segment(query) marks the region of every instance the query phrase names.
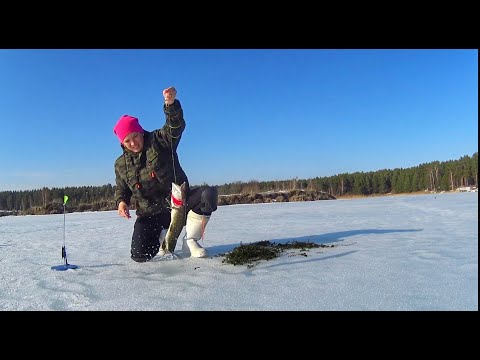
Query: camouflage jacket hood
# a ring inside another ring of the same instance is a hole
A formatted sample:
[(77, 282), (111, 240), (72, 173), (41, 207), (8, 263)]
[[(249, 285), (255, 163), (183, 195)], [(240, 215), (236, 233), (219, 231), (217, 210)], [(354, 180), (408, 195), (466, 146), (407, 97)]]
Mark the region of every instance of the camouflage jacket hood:
[(170, 193), (173, 181), (181, 185), (185, 180), (188, 188), (188, 179), (180, 164), (176, 151), (185, 126), (181, 105), (179, 101), (175, 100), (174, 104), (164, 108), (166, 119), (165, 125), (161, 128), (152, 132), (144, 131), (144, 145), (141, 153), (134, 153), (123, 147), (123, 154), (118, 157), (114, 164), (116, 180), (115, 198), (117, 203), (124, 200), (129, 206), (134, 205), (138, 216), (146, 216), (161, 213), (167, 211)]

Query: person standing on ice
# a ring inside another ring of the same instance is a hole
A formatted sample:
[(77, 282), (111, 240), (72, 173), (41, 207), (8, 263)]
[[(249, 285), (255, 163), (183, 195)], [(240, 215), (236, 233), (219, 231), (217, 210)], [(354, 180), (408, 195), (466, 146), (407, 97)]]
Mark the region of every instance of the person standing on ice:
[(116, 159), (114, 166), (116, 181), (115, 197), (119, 215), (127, 219), (131, 218), (129, 210), (133, 200), (136, 208), (136, 216), (131, 244), (131, 258), (137, 262), (149, 261), (157, 255), (163, 256), (167, 250), (161, 248), (170, 224), (171, 219), (169, 199), (172, 195), (172, 183), (180, 185), (185, 182), (187, 187), (185, 236), (183, 242), (183, 250), (193, 257), (207, 257), (208, 253), (198, 242), (203, 236), (204, 231), (212, 213), (217, 209), (218, 193), (215, 187), (206, 186), (190, 189), (187, 176), (181, 166), (176, 151), (186, 125), (180, 101), (176, 97), (177, 91), (173, 86), (163, 90), (164, 101), (163, 110), (167, 120), (162, 128), (150, 132), (143, 129), (136, 117), (129, 115), (122, 115), (113, 129), (120, 142), (123, 153)]

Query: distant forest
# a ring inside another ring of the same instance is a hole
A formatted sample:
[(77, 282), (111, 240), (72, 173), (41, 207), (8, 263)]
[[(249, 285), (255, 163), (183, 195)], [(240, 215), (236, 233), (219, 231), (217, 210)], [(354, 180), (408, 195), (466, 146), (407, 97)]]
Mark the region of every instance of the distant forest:
[[(318, 177), (307, 179), (288, 179), (288, 180), (235, 182), (222, 185), (211, 185), (217, 187), (220, 197), (235, 194), (257, 194), (272, 191), (278, 192), (296, 190), (305, 190), (321, 192), (330, 194), (333, 198), (352, 195), (364, 196), (409, 193), (421, 191), (437, 192), (444, 191), (453, 191), (459, 187), (472, 186), (478, 187), (478, 151), (471, 156), (464, 156), (457, 160), (452, 160), (444, 162), (435, 161), (404, 169), (398, 168), (391, 170), (387, 169), (370, 172), (345, 173), (327, 177)], [(91, 186), (56, 188), (45, 187), (41, 189), (18, 191), (0, 191), (0, 215), (50, 214), (63, 213), (63, 196), (68, 195), (69, 199), (65, 208), (65, 212), (103, 211), (116, 209), (114, 195), (116, 186), (109, 184), (101, 186)]]

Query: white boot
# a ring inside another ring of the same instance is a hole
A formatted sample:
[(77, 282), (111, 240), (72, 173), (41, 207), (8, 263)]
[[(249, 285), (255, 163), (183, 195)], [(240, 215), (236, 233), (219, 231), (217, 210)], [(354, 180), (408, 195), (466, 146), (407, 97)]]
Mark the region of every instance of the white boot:
[(190, 253), (191, 257), (202, 258), (209, 256), (207, 252), (198, 242), (203, 236), (204, 231), (207, 224), (211, 216), (206, 216), (197, 214), (191, 210), (190, 210), (187, 216), (185, 231), (186, 231), (185, 236), (183, 240), (182, 251), (185, 253)]
[(159, 237), (160, 247), (160, 249), (158, 253), (158, 256), (164, 256), (166, 254), (166, 250), (163, 248), (162, 247), (163, 243), (165, 239), (166, 235), (168, 229), (162, 229), (162, 230)]

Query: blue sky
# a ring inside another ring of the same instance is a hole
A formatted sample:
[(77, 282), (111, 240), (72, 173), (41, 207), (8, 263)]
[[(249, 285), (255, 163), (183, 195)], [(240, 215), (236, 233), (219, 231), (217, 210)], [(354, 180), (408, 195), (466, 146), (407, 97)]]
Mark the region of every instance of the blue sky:
[(136, 115), (145, 129), (152, 130), (164, 125), (162, 90), (170, 85), (177, 88), (187, 124), (179, 149), (180, 161), (192, 185), (202, 184), (219, 185), (234, 181), (269, 180), (331, 176), (339, 173), (412, 167), (426, 162), (454, 160), (478, 151), (478, 49), (472, 49), (265, 49), (157, 49), (58, 49), (1, 49), (0, 54), (0, 99), (2, 138), (0, 145), (0, 191), (73, 186), (114, 184), (113, 164), (121, 150), (112, 128), (122, 114)]

